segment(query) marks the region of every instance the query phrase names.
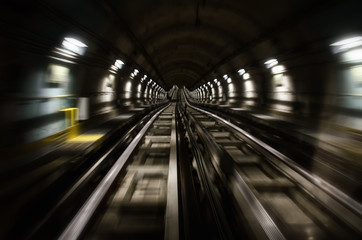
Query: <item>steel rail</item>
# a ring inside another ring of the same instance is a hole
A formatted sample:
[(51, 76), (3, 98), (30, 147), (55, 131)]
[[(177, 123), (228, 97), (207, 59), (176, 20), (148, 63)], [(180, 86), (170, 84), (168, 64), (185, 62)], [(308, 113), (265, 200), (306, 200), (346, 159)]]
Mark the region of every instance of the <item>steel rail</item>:
[(165, 110), (169, 105), (163, 108), (159, 111), (150, 119), (136, 136), (125, 150), (117, 160), (113, 166), (102, 180), (98, 185), (94, 191), (83, 205), (75, 216), (70, 223), (63, 232), (58, 239), (61, 240), (78, 239), (81, 234), (106, 194), (119, 173), (134, 150), (151, 125), (163, 110)]
[[(295, 172), (301, 176), (297, 176), (289, 170), (285, 168), (282, 170), (290, 176), (302, 180), (301, 177), (303, 177), (329, 195), (331, 199), (329, 200), (335, 199), (337, 205), (332, 210), (337, 216), (345, 222), (348, 222), (357, 232), (362, 233), (362, 208), (361, 204), (356, 201), (344, 193), (343, 192), (317, 176), (315, 176), (303, 169), (296, 163), (291, 159), (285, 155), (249, 133), (232, 123), (212, 113), (200, 108), (194, 106), (189, 103), (185, 97), (187, 105), (194, 109), (210, 116), (222, 122), (226, 125), (237, 131), (248, 138), (255, 143), (276, 157), (288, 167)], [(304, 187), (324, 201), (325, 204), (331, 204), (331, 202), (325, 199), (325, 195), (319, 192), (316, 192), (314, 187), (304, 183)]]
[[(219, 239), (233, 239), (231, 231), (226, 224), (227, 219), (222, 209), (221, 203), (217, 200), (217, 195), (214, 190), (212, 181), (210, 178), (210, 174), (205, 163), (203, 155), (197, 145), (196, 140), (192, 136), (192, 131), (190, 128), (190, 126), (185, 124), (187, 133), (188, 133), (190, 143), (192, 147), (192, 151), (195, 159), (200, 176), (201, 183), (205, 190), (206, 195), (211, 207), (211, 212), (214, 218), (218, 234)], [(181, 114), (185, 122), (186, 120), (184, 114)], [(182, 113), (182, 111), (179, 112)]]
[(167, 198), (165, 218), (165, 230), (164, 239), (169, 240), (179, 240), (179, 213), (178, 198), (179, 200), (178, 191), (178, 172), (177, 165), (178, 167), (177, 156), (177, 135), (176, 131), (175, 108), (173, 109), (172, 118), (171, 131), (170, 144), (169, 167), (167, 189)]

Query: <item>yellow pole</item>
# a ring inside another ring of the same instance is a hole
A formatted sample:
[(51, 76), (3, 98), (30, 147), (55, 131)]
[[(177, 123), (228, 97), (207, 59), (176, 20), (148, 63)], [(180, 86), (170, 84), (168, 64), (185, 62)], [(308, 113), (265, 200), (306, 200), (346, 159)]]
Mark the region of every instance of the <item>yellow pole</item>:
[(67, 108), (60, 110), (64, 112), (65, 112), (65, 127), (68, 128), (69, 132), (68, 139), (74, 138), (74, 137), (78, 136), (79, 132), (79, 124), (77, 124), (77, 122), (76, 117), (78, 112), (78, 108)]

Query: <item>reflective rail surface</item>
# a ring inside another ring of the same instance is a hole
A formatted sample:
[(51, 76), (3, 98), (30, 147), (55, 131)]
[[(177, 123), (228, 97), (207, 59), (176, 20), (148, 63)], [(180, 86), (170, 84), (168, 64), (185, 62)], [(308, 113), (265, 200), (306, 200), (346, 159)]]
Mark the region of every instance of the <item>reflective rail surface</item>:
[(224, 180), (223, 184), (228, 190), (240, 212), (235, 218), (245, 221), (244, 225), (249, 237), (259, 239), (360, 239), (362, 232), (361, 205), (321, 179), (308, 173), (283, 154), (244, 131), (239, 127), (216, 115), (188, 104), (187, 99), (183, 96), (186, 106), (186, 114), (194, 131), (194, 138), (198, 140), (200, 149), (204, 148), (203, 155), (209, 155), (209, 169), (214, 168), (219, 177)]
[(166, 107), (153, 116), (136, 136), (82, 207), (62, 234), (58, 239), (76, 239), (80, 237), (89, 237), (97, 239), (122, 238), (152, 237), (168, 239), (178, 239), (179, 233), (177, 155), (175, 120), (175, 103), (170, 106)]
[(235, 125), (215, 114), (196, 107), (189, 103), (185, 95), (175, 91), (174, 96), (177, 100), (159, 111), (153, 116), (139, 122), (142, 128), (125, 149), (115, 163), (100, 181), (98, 185), (58, 239), (200, 239), (271, 239), (275, 240), (294, 239), (360, 239), (362, 232), (361, 208), (360, 204), (317, 176), (313, 175), (276, 149)]

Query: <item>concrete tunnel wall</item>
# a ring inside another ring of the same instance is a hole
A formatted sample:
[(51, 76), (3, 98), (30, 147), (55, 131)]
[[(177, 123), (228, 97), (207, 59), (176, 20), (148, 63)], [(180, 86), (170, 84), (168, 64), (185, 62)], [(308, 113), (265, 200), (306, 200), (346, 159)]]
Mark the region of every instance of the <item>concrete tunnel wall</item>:
[[(228, 104), (240, 107), (261, 109), (267, 111), (286, 113), (333, 122), (340, 125), (361, 129), (360, 119), (362, 112), (362, 66), (360, 61), (354, 62), (349, 62), (343, 61), (343, 53), (336, 56), (332, 54), (332, 48), (331, 53), (327, 54), (324, 58), (320, 57), (321, 62), (314, 64), (306, 64), (311, 56), (303, 56), (289, 61), (279, 62), (279, 66), (281, 65), (285, 67), (284, 71), (280, 73), (274, 73), (269, 69), (264, 66), (247, 71), (248, 77), (244, 79), (245, 74), (241, 75), (236, 71), (227, 73), (227, 75), (221, 76), (210, 80), (191, 92), (191, 95), (200, 102), (219, 104)], [(292, 61), (300, 63), (300, 64), (288, 65)]]
[[(42, 3), (37, 5), (26, 1), (8, 1), (8, 5), (0, 10), (8, 25), (3, 24), (0, 39), (0, 74), (1, 112), (0, 121), (1, 131), (0, 144), (1, 148), (38, 140), (63, 130), (67, 127), (61, 109), (73, 107), (77, 107), (81, 98), (87, 98), (89, 102), (89, 114), (90, 118), (120, 109), (125, 109), (144, 104), (152, 104), (165, 100), (168, 89), (155, 71), (151, 70), (145, 56), (139, 53), (126, 33), (118, 31), (120, 22), (106, 8), (99, 10), (99, 5), (85, 1), (54, 1), (52, 6)], [(347, 34), (358, 35), (361, 28), (359, 11), (351, 3), (343, 8), (338, 7), (325, 10), (319, 15), (304, 16), (303, 20), (294, 19), (293, 27), (282, 27), (273, 35), (266, 35), (239, 54), (232, 53), (230, 58), (205, 75), (190, 91), (198, 101), (219, 104), (225, 104), (304, 116), (310, 118), (331, 121), (341, 125), (362, 129), (360, 118), (362, 114), (362, 61), (345, 61), (347, 52), (334, 53), (330, 44)], [(61, 54), (62, 43), (66, 37), (73, 37), (82, 41), (87, 45), (83, 55), (65, 56)], [(285, 68), (285, 72), (274, 74), (264, 66), (264, 60), (275, 57)], [(220, 36), (215, 31), (210, 49), (220, 43), (229, 36)], [(211, 58), (203, 47), (197, 54), (184, 53), (188, 60), (189, 56)], [(120, 69), (112, 67), (118, 58), (124, 63)], [(237, 71), (242, 68), (251, 76), (247, 79)], [(202, 36), (202, 41), (207, 45), (208, 36)], [(163, 52), (160, 56), (173, 56), (173, 52), (168, 55)], [(168, 45), (167, 52), (174, 50)], [(218, 22), (218, 27), (223, 26), (223, 22)], [(168, 21), (156, 22), (163, 25)], [(163, 41), (153, 41), (159, 45)], [(212, 28), (200, 31), (208, 32)], [(245, 25), (246, 30), (253, 30)], [(225, 29), (232, 28), (228, 24)], [(342, 18), (348, 15), (354, 17)], [(136, 68), (139, 72), (134, 74)]]
[[(33, 52), (18, 50), (11, 46), (2, 45), (3, 49), (12, 52), (0, 67), (0, 73), (2, 77), (2, 96), (0, 121), (2, 134), (0, 143), (2, 148), (19, 144), (38, 140), (49, 136), (67, 128), (65, 120), (65, 113), (60, 110), (79, 107), (80, 98), (86, 98), (89, 104), (85, 106), (89, 112), (88, 118), (111, 112), (118, 109), (128, 109), (140, 105), (145, 105), (158, 103), (166, 98), (166, 92), (155, 82), (149, 77), (145, 78), (146, 73), (140, 69), (138, 74), (133, 77), (134, 69), (138, 68), (126, 60), (122, 68), (110, 73), (111, 62), (105, 66), (95, 62), (82, 61), (82, 56), (71, 60), (58, 54), (53, 54), (52, 49), (48, 52), (37, 51)], [(54, 48), (59, 46), (59, 42), (53, 42)], [(90, 41), (86, 42), (91, 45)]]

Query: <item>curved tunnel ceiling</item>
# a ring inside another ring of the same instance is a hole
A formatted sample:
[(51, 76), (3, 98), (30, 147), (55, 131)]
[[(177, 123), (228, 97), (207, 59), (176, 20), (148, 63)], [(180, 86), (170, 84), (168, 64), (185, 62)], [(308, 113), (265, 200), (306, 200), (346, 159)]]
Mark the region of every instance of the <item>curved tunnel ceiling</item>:
[[(191, 90), (215, 75), (218, 70), (235, 71), (235, 62), (247, 64), (252, 64), (268, 56), (280, 52), (280, 48), (295, 47), (303, 36), (292, 28), (310, 17), (324, 11), (330, 6), (335, 7), (344, 1), (302, 0), (285, 0), (271, 1), (267, 0), (239, 1), (198, 0), (188, 1), (175, 1), (161, 0), (155, 1), (141, 0), (123, 1), (113, 0), (103, 1), (99, 0), (103, 8), (107, 10), (111, 17), (116, 19), (126, 31), (133, 45), (133, 49), (138, 54), (130, 55), (134, 61), (150, 73), (155, 73), (154, 79), (164, 85), (165, 89), (169, 89), (172, 85), (185, 86)], [(130, 46), (120, 39), (117, 45), (121, 52), (130, 52)], [(288, 38), (296, 44), (276, 40), (288, 28)], [(309, 25), (305, 28), (310, 33), (305, 35), (308, 41), (312, 38), (319, 39), (313, 36), (313, 26)], [(253, 49), (256, 45), (259, 49)], [(122, 34), (118, 38), (123, 38)]]

